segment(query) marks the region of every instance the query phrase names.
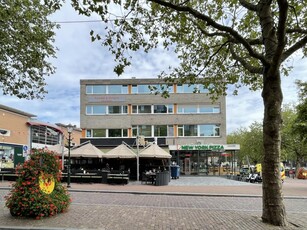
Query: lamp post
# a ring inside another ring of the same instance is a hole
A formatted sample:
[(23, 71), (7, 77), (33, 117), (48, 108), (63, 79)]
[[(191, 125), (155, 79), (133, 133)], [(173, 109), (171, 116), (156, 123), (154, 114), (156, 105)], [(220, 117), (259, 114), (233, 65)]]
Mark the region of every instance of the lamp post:
[(139, 131), (137, 126), (137, 139), (136, 137), (137, 145), (137, 181), (139, 181), (139, 174), (140, 176), (139, 169)]
[(70, 185), (71, 167), (70, 151), (71, 149), (71, 134), (73, 130), (74, 126), (70, 124), (66, 126), (68, 134), (68, 158), (67, 171), (68, 169), (67, 174), (67, 186), (68, 188), (72, 187)]

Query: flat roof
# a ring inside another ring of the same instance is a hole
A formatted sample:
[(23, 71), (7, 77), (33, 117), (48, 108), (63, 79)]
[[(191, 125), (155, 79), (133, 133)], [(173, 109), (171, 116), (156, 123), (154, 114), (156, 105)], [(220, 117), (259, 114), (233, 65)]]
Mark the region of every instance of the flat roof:
[(29, 117), (37, 117), (36, 115), (25, 112), (14, 108), (10, 107), (0, 104), (0, 109), (8, 111), (14, 113)]

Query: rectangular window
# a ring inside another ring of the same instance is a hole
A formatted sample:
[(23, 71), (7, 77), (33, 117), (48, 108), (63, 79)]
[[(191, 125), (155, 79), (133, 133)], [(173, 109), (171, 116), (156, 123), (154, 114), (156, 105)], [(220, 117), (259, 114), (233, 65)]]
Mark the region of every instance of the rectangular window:
[(173, 113), (174, 111), (174, 106), (172, 105), (168, 105), (168, 113)]
[(138, 113), (151, 113), (151, 105), (139, 105), (138, 108)]
[(92, 137), (92, 130), (90, 129), (88, 130), (86, 130), (86, 137)]
[(155, 126), (154, 127), (154, 136), (167, 136), (167, 125), (157, 125)]
[(123, 112), (123, 107), (121, 106), (108, 106), (108, 113), (111, 114), (122, 114)]
[(173, 105), (154, 105), (153, 108), (153, 112), (156, 113), (173, 113)]
[(136, 114), (151, 113), (151, 105), (132, 105), (132, 113)]
[(132, 85), (132, 94), (137, 94), (138, 92), (138, 86), (136, 85)]
[(128, 85), (122, 85), (122, 92), (120, 93), (124, 94), (128, 94)]
[(213, 113), (220, 113), (220, 107), (213, 107)]
[(122, 85), (108, 85), (108, 94), (122, 94)]
[(133, 114), (137, 114), (138, 112), (138, 106), (137, 105), (133, 105), (132, 108), (132, 112)]
[(106, 85), (87, 85), (86, 88), (86, 93), (89, 94), (106, 94)]
[(151, 131), (151, 125), (142, 125), (140, 126), (139, 127), (139, 135), (142, 136), (152, 136)]
[(184, 125), (184, 136), (197, 136), (197, 125)]
[(59, 143), (59, 133), (55, 130), (49, 127), (45, 126), (39, 126), (33, 125), (32, 128), (32, 142), (46, 145), (55, 145)]
[(122, 129), (109, 129), (108, 131), (109, 137), (122, 137)]
[(122, 112), (123, 114), (127, 114), (128, 112), (128, 106), (124, 105), (123, 107), (122, 105)]
[(93, 89), (92, 85), (86, 85), (86, 94), (92, 94), (93, 93)]
[(106, 114), (106, 106), (104, 105), (90, 105), (86, 106), (86, 114), (89, 115), (101, 115)]
[(193, 84), (189, 85), (191, 84), (178, 84), (177, 87), (177, 93), (194, 93), (192, 92), (196, 91), (196, 86)]
[(197, 113), (197, 105), (178, 105), (177, 109), (178, 111), (176, 112), (181, 113), (189, 113), (187, 114), (192, 113)]
[(205, 136), (209, 137), (213, 136), (217, 137), (215, 136), (220, 136), (220, 126), (218, 125), (199, 125), (199, 136)]
[(93, 110), (93, 115), (107, 114), (106, 113), (106, 106), (102, 105), (94, 105), (96, 106), (92, 106)]
[(93, 129), (92, 131), (93, 137), (106, 137), (106, 129)]
[(201, 84), (177, 84), (177, 93), (207, 93), (209, 92), (208, 89), (204, 88), (205, 87)]
[(138, 84), (137, 89), (138, 92), (136, 93), (141, 94), (150, 94), (151, 92), (150, 85), (139, 85)]
[(128, 137), (128, 129), (123, 129), (122, 132), (122, 134), (123, 132), (122, 137)]
[(138, 130), (138, 135), (141, 136), (145, 136), (150, 137), (152, 136), (151, 131), (151, 125), (141, 125), (137, 126), (132, 126), (132, 132), (133, 136), (137, 136), (137, 128)]
[(106, 85), (93, 85), (93, 94), (106, 94)]
[(167, 107), (166, 105), (154, 105), (154, 113), (167, 113), (168, 112)]
[(220, 109), (221, 108), (212, 106), (204, 105), (200, 105), (199, 108), (199, 112), (202, 113), (220, 113)]
[(184, 136), (184, 130), (183, 125), (178, 125), (178, 136)]
[(197, 136), (197, 125), (178, 125), (178, 136)]
[(165, 92), (165, 91), (169, 93), (173, 93), (174, 92), (173, 87), (173, 85), (171, 84), (159, 84), (157, 85), (151, 85), (152, 91), (153, 89), (152, 93), (156, 92), (160, 93)]

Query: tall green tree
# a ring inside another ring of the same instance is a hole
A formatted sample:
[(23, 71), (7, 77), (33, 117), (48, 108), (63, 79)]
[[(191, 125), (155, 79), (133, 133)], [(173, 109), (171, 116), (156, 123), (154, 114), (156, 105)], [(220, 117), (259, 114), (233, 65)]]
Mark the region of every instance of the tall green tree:
[(294, 137), (295, 135), (296, 139), (296, 143), (297, 145), (295, 149), (296, 163), (297, 168), (299, 168), (304, 161), (306, 161), (307, 157), (307, 82), (303, 82), (298, 80), (296, 82), (299, 91), (298, 92), (299, 102), (296, 108), (296, 117), (294, 121), (292, 127), (292, 131)]
[[(282, 160), (288, 161), (286, 160), (294, 161), (297, 169), (302, 166), (300, 165), (305, 162), (307, 158), (307, 142), (304, 141), (306, 137), (306, 133), (300, 133), (298, 127), (301, 121), (299, 113), (296, 108), (301, 108), (302, 104), (297, 105), (296, 107), (288, 105), (284, 105), (282, 111), (282, 117), (283, 121), (282, 126), (282, 140), (281, 144), (282, 156)], [(300, 120), (300, 122), (297, 121)], [(306, 123), (307, 119), (305, 122)]]
[(299, 91), (298, 94), (299, 99), (299, 103), (296, 108), (297, 110), (297, 117), (293, 128), (295, 133), (299, 134), (301, 141), (307, 144), (307, 82), (304, 82), (297, 80), (296, 83), (297, 86)]
[(50, 58), (55, 57), (56, 50), (53, 44), (55, 33), (54, 31), (56, 24), (49, 21), (47, 17), (60, 7), (60, 1), (56, 0), (52, 0), (44, 2), (40, 0), (0, 0), (0, 89), (4, 95), (14, 95), (20, 98), (34, 99), (35, 98), (43, 98), (46, 92), (45, 87), (45, 77), (53, 73), (55, 69), (50, 62)]
[[(238, 153), (239, 162), (244, 162), (244, 164), (250, 163), (251, 164), (262, 163), (264, 150), (263, 149), (263, 141), (262, 136), (263, 132), (262, 128), (262, 124), (258, 122), (254, 122), (247, 128), (241, 127), (230, 135), (229, 134), (227, 140), (235, 140), (235, 144), (240, 144), (240, 150)], [(247, 162), (247, 158), (248, 160), (250, 162)]]
[(216, 95), (224, 95), (230, 83), (234, 85), (234, 94), (241, 85), (248, 85), (252, 90), (261, 89), (264, 106), (263, 133), (264, 152), (263, 169), (263, 206), (262, 221), (276, 225), (283, 226), (287, 225), (286, 212), (283, 202), (279, 172), (280, 152), (281, 105), (283, 98), (281, 87), (281, 74), (287, 74), (288, 70), (284, 64), (294, 52), (301, 51), (302, 56), (306, 56), (307, 31), (305, 26), (307, 21), (307, 8), (303, 0), (222, 0), (210, 1), (188, 0), (127, 0), (123, 1), (117, 0), (85, 0), (81, 1), (72, 0), (74, 6), (80, 13), (85, 15), (98, 14), (105, 23), (103, 35), (91, 32), (93, 40), (102, 39), (102, 44), (108, 46), (118, 63), (115, 70), (119, 75), (124, 71), (124, 67), (131, 64), (131, 51), (137, 51), (141, 49), (147, 52), (161, 44), (166, 48), (174, 48), (180, 62), (180, 66), (174, 68), (170, 75), (161, 74), (166, 80), (192, 83), (197, 81)]
[(293, 135), (293, 125), (296, 118), (296, 113), (295, 106), (291, 104), (286, 104), (288, 105), (283, 105), (282, 112), (282, 120), (283, 118), (281, 133), (281, 154), (282, 160), (287, 161), (295, 161), (296, 157), (295, 154), (295, 146), (297, 146), (297, 139), (298, 138)]

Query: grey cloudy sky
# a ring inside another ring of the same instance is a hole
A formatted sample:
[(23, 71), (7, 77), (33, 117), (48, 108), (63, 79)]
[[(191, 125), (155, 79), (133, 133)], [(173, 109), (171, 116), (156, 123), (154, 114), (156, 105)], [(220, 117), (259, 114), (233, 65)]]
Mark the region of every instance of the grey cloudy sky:
[[(32, 100), (34, 101), (23, 100), (10, 96), (0, 96), (0, 103), (23, 111), (37, 115), (38, 119), (45, 122), (66, 124), (70, 123), (79, 126), (80, 122), (80, 98), (79, 94), (80, 84), (80, 79), (103, 79), (119, 78), (113, 71), (115, 64), (113, 55), (112, 57), (106, 47), (102, 47), (97, 43), (91, 43), (89, 34), (91, 29), (100, 29), (102, 24), (94, 22), (88, 23), (81, 22), (77, 23), (60, 23), (61, 27), (57, 32), (55, 45), (59, 50), (57, 53), (57, 59), (51, 61), (57, 68), (56, 74), (46, 79), (48, 93), (44, 100)], [(263, 117), (263, 105), (261, 96), (261, 92), (251, 92), (246, 88), (242, 88), (238, 96), (227, 95), (227, 134), (241, 127), (248, 127), (252, 122), (257, 121), (261, 122)], [(176, 65), (177, 61), (175, 56), (161, 49), (151, 51), (149, 55), (139, 54), (134, 55), (133, 65), (127, 69), (121, 78), (129, 78), (133, 77), (140, 78), (156, 77), (161, 71), (167, 69), (169, 65)], [(307, 59), (302, 60), (297, 56), (292, 61), (294, 68), (289, 77), (282, 78), (282, 85), (284, 96), (284, 103), (296, 103), (297, 99), (297, 91), (294, 81), (297, 79), (307, 81)], [(88, 18), (78, 15), (71, 7), (67, 4), (51, 18), (57, 22), (80, 21), (89, 20)]]

